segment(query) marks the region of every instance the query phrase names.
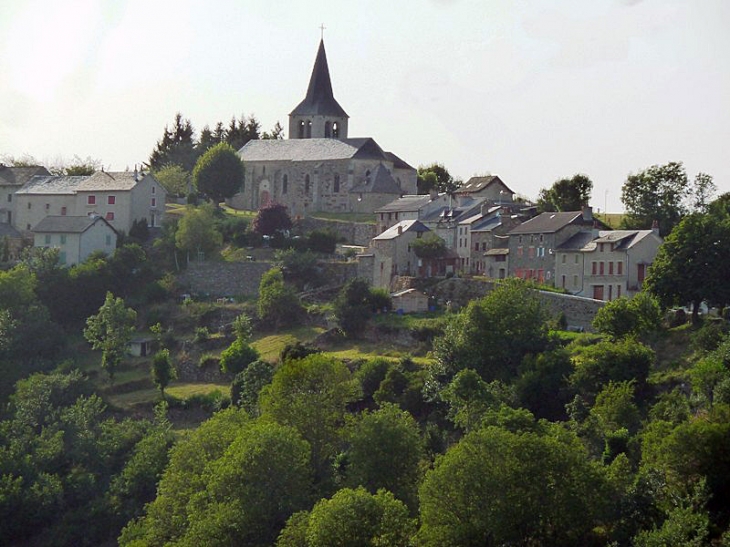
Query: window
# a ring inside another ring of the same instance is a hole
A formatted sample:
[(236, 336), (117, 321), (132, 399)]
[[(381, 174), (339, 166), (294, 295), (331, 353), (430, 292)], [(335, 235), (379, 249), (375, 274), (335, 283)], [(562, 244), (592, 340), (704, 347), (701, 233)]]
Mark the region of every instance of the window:
[(475, 251), (479, 251), (479, 242), (476, 242), (475, 245)]
[(566, 254), (562, 254), (562, 258), (561, 261), (563, 265), (564, 263), (565, 265), (567, 256)]
[(307, 122), (306, 132), (307, 132), (306, 136), (307, 138), (311, 138), (312, 134), (312, 122), (310, 121)]
[(535, 248), (534, 246), (530, 246), (528, 249), (528, 257), (530, 258), (534, 258), (535, 256)]
[(332, 137), (335, 138), (339, 138), (340, 131), (338, 122), (333, 122), (332, 127)]
[(623, 273), (623, 262), (621, 261), (620, 260), (617, 264), (617, 273), (618, 275), (622, 275)]
[(561, 277), (561, 287), (565, 289), (566, 287), (566, 277), (567, 276), (563, 275)]
[(65, 234), (61, 234), (63, 235), (60, 235), (60, 243), (61, 245), (65, 245), (67, 241), (67, 237)]
[(482, 251), (486, 251), (487, 245), (487, 243), (486, 242), (482, 242)]
[(287, 194), (288, 192), (288, 175), (286, 174), (283, 175), (282, 186), (282, 194)]
[(593, 261), (592, 264), (592, 275), (597, 275), (597, 262)]
[(151, 199), (151, 207), (156, 207), (156, 198), (154, 197), (152, 198)]
[(579, 262), (579, 256), (576, 254), (574, 257), (574, 263), (577, 265)]
[(609, 301), (613, 299), (613, 285), (608, 285), (608, 299)]
[(63, 206), (62, 208), (61, 206), (61, 214), (62, 216), (66, 216), (67, 214), (67, 207)]
[(51, 243), (51, 235), (47, 234), (46, 236), (45, 234), (44, 243), (46, 245), (50, 245)]
[(539, 247), (538, 250), (538, 257), (544, 257), (545, 255), (545, 248), (543, 247)]
[(105, 218), (108, 221), (113, 221), (114, 219), (114, 212), (107, 212)]
[(7, 199), (7, 200), (9, 203), (12, 202), (12, 194), (8, 194)]
[(517, 255), (518, 257), (522, 257), (523, 255), (523, 246), (518, 246), (517, 249)]
[(576, 289), (578, 286), (578, 275), (576, 274), (574, 274), (573, 279), (573, 285)]
[(108, 205), (115, 205), (116, 199), (117, 198), (113, 195), (109, 195), (107, 201), (108, 201)]
[(618, 299), (619, 298), (621, 297), (621, 285), (617, 285), (616, 287), (617, 289), (616, 294)]
[(609, 275), (613, 275), (614, 271), (614, 264), (613, 262), (609, 262), (608, 265), (608, 271)]
[(638, 264), (637, 267), (637, 280), (640, 284), (644, 281), (646, 273), (646, 265), (644, 264)]
[(154, 194), (156, 193), (156, 187), (153, 185), (151, 188), (151, 193)]
[(305, 176), (305, 194), (309, 194), (310, 192), (310, 176), (311, 175), (307, 174)]
[(50, 205), (51, 204), (47, 203), (45, 205), (45, 210), (48, 211), (49, 211), (50, 207)]
[(335, 174), (334, 176), (334, 180), (333, 189), (335, 193), (339, 193), (340, 191), (340, 178), (339, 174)]
[(96, 203), (96, 199), (95, 195), (89, 195), (87, 198), (87, 205), (95, 205)]
[(300, 121), (298, 127), (298, 137), (300, 138), (304, 138), (305, 136), (305, 126), (304, 121)]
[(27, 205), (27, 209), (30, 210), (31, 208), (31, 204), (32, 206), (31, 202), (28, 202)]
[(604, 252), (604, 243), (600, 243), (599, 246), (600, 244), (600, 252)]
[(604, 275), (604, 266), (605, 264), (602, 260), (600, 263), (599, 269), (600, 275)]

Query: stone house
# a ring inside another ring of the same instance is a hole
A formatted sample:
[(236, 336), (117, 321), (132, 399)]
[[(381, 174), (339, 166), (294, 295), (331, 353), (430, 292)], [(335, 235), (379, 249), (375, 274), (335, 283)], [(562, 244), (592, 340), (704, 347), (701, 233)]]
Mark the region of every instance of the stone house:
[(385, 151), (371, 138), (348, 138), (349, 117), (334, 97), (324, 45), (321, 40), (305, 97), (289, 115), (289, 138), (285, 140), (252, 140), (238, 151), (245, 167), (245, 182), (242, 190), (228, 201), (232, 207), (254, 210), (271, 201), (286, 205), (293, 217), (304, 217), (313, 212), (346, 212), (369, 213), (403, 195), (416, 193), (417, 171), (393, 153)]
[(414, 251), (413, 242), (421, 237), (430, 230), (418, 220), (402, 221), (375, 237), (371, 242), (368, 254), (372, 255), (372, 264), (373, 268), (372, 281), (373, 286), (390, 289), (393, 278), (397, 276), (414, 276), (418, 274), (420, 262)]
[(623, 296), (632, 296), (641, 290), (643, 282), (663, 240), (659, 235), (657, 228), (650, 230), (617, 230), (613, 231), (595, 230), (590, 233), (585, 232), (577, 234), (556, 249), (556, 286), (564, 288), (573, 294), (600, 300), (611, 300)]
[(502, 181), (498, 175), (490, 175), (486, 176), (473, 176), (453, 192), (456, 197), (464, 196), (481, 197), (487, 199), (491, 204), (498, 205), (506, 205), (514, 203), (514, 192)]
[(17, 201), (15, 194), (18, 190), (35, 176), (40, 175), (51, 176), (46, 168), (40, 166), (18, 167), (7, 166), (0, 163), (0, 223), (14, 225), (15, 215)]
[(385, 205), (376, 209), (375, 214), (377, 233), (381, 233), (403, 220), (418, 220), (425, 217), (434, 211), (438, 210), (440, 211), (449, 204), (449, 197), (445, 193), (439, 194), (435, 193), (423, 195), (405, 195), (396, 199)]
[(556, 262), (555, 254), (558, 247), (580, 232), (589, 232), (593, 229), (594, 221), (591, 207), (585, 207), (583, 211), (563, 212), (546, 212), (526, 221), (513, 229), (508, 233), (509, 239), (508, 245), (509, 253), (509, 275), (527, 279), (532, 279), (539, 283), (554, 284)]
[(34, 237), (34, 247), (59, 248), (59, 261), (61, 265), (70, 266), (83, 262), (90, 255), (95, 252), (100, 251), (107, 255), (112, 254), (116, 248), (117, 238), (117, 233), (107, 220), (97, 215), (89, 216), (47, 216), (36, 225), (32, 230)]
[(391, 297), (393, 305), (393, 309), (397, 312), (406, 313), (420, 313), (428, 311), (429, 305), (429, 299), (427, 295), (415, 289), (410, 288), (392, 294)]
[(508, 209), (503, 207), (494, 207), (487, 213), (469, 224), (464, 223), (465, 237), (467, 244), (465, 255), (467, 271), (473, 274), (497, 278), (503, 278), (507, 276), (508, 238), (506, 234), (521, 223), (519, 217), (510, 213)]
[(129, 232), (135, 220), (145, 220), (150, 227), (160, 227), (165, 214), (166, 194), (164, 187), (150, 174), (135, 172), (111, 172), (99, 171), (89, 176), (35, 176), (16, 192), (17, 204), (15, 225), (20, 232), (30, 232), (47, 216), (72, 216), (81, 217), (91, 215), (102, 216), (117, 231)]

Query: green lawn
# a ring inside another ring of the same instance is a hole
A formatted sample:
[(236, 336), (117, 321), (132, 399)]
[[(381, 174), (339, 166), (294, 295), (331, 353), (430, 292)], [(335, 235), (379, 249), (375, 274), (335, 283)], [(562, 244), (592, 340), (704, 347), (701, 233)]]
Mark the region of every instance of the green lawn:
[(313, 340), (316, 336), (324, 332), (324, 329), (319, 327), (298, 327), (298, 328), (273, 334), (267, 334), (256, 336), (251, 345), (261, 353), (261, 359), (268, 361), (275, 361), (278, 357), (281, 351), (286, 345), (299, 341), (305, 342)]
[(317, 212), (310, 215), (312, 218), (316, 218), (326, 220), (353, 222), (371, 224), (375, 224), (375, 215), (370, 213), (339, 213)]

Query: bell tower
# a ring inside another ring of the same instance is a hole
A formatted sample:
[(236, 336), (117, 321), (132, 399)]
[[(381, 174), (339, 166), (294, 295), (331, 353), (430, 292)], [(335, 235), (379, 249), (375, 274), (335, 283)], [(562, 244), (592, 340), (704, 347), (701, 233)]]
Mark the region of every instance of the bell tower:
[(320, 43), (307, 91), (306, 97), (289, 115), (289, 139), (324, 138), (346, 139), (349, 117), (335, 99), (333, 93), (323, 39)]

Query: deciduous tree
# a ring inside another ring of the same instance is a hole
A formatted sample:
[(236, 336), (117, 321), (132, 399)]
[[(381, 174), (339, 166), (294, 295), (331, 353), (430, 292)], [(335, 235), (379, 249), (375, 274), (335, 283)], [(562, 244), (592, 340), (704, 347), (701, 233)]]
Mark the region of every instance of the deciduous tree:
[(203, 205), (199, 207), (188, 206), (178, 223), (175, 237), (176, 247), (186, 252), (189, 260), (191, 252), (194, 256), (203, 256), (207, 253), (211, 253), (221, 245), (222, 235), (215, 229), (214, 218), (214, 212), (210, 206)]
[(158, 351), (153, 357), (151, 368), (151, 372), (153, 381), (160, 391), (163, 400), (165, 396), (164, 391), (171, 381), (177, 377), (176, 371), (171, 359), (169, 350), (165, 348)]
[(654, 221), (658, 222), (661, 235), (666, 236), (679, 222), (686, 212), (685, 201), (688, 195), (689, 183), (685, 169), (681, 162), (671, 162), (665, 165), (655, 165), (635, 174), (630, 174), (622, 187), (621, 199), (626, 212), (623, 222), (624, 227), (632, 229), (649, 229)]
[(113, 381), (115, 372), (125, 355), (131, 340), (137, 315), (133, 309), (127, 308), (121, 298), (115, 298), (112, 293), (108, 292), (104, 303), (99, 309), (99, 313), (87, 319), (84, 335), (87, 341), (92, 344), (93, 349), (102, 351), (102, 360), (101, 365), (107, 372), (111, 381)]
[(225, 143), (220, 143), (207, 150), (197, 161), (193, 170), (193, 183), (197, 190), (211, 198), (216, 205), (225, 199), (231, 197), (243, 188), (245, 173), (243, 163), (234, 148)]
[(549, 188), (541, 190), (537, 202), (539, 210), (543, 212), (552, 211), (580, 211), (583, 206), (587, 205), (590, 199), (593, 184), (589, 177), (583, 174), (577, 174), (570, 178), (559, 179)]

